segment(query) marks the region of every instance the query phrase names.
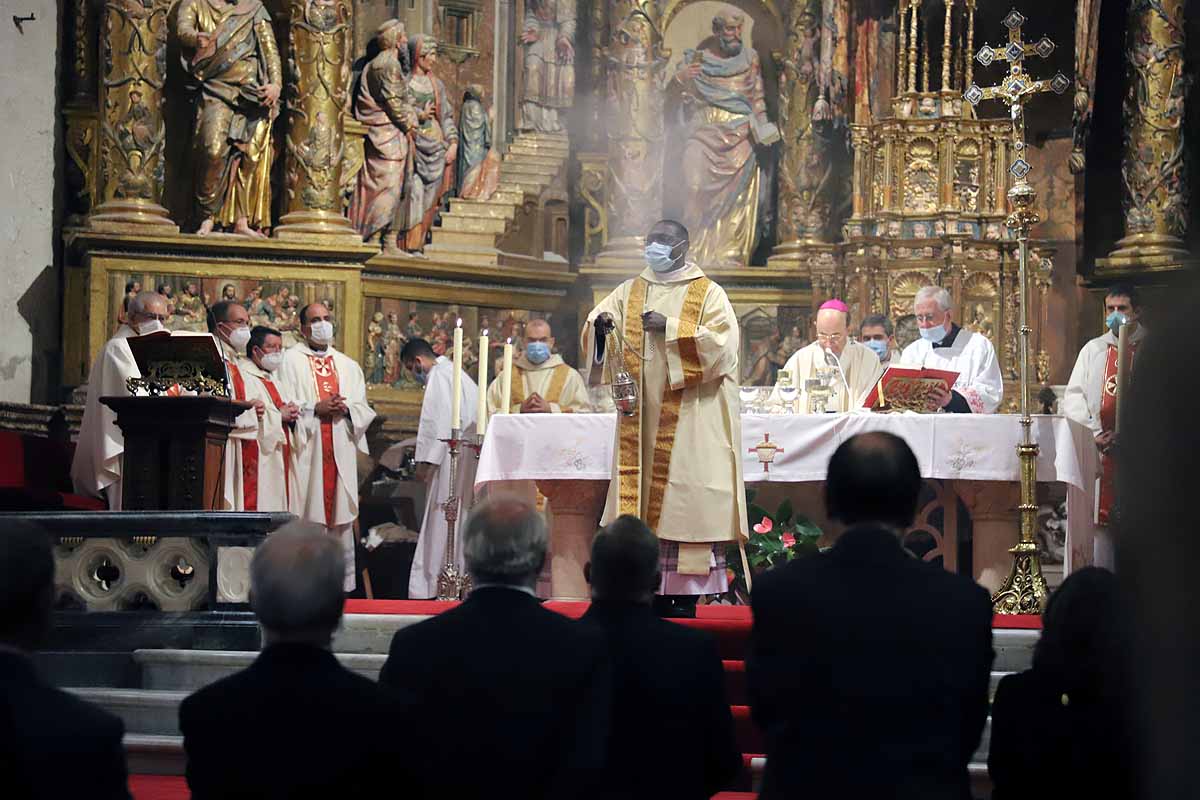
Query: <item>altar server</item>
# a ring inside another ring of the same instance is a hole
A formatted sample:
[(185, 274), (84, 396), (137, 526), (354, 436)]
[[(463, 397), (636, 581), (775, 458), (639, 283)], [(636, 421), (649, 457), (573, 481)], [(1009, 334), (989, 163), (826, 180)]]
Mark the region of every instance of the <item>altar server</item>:
[(536, 413), (585, 412), (591, 409), (586, 384), (578, 372), (567, 365), (559, 354), (553, 353), (555, 342), (550, 325), (546, 320), (534, 318), (525, 325), (525, 350), (513, 363), (514, 372), (511, 383), (511, 396), (506, 404), (502, 395), (503, 375), (497, 375), (488, 388), (488, 413), (493, 414), (505, 409), (512, 413)]
[[(434, 598), (437, 594), (437, 578), (443, 567), (448, 536), (444, 507), (450, 492), (450, 458), (447, 443), (451, 433), (454, 374), (460, 367), (444, 356), (437, 356), (427, 340), (416, 338), (408, 341), (401, 352), (401, 362), (424, 387), (415, 454), (418, 475), (427, 485), (427, 500), (410, 575), (408, 593), (410, 599)], [(455, 533), (455, 557), (461, 574), (464, 569), (461, 535), (466, 510), (472, 505), (475, 464), (474, 456), (464, 448), (458, 462), (457, 493), (459, 497), (459, 515)], [(474, 437), (479, 388), (466, 372), (460, 370), (460, 427), (464, 436)]]
[(142, 291), (130, 298), (126, 312), (126, 319), (95, 359), (88, 376), (87, 398), (71, 467), (72, 480), (76, 494), (106, 498), (110, 510), (120, 510), (122, 497), (122, 458), (124, 450), (123, 433), (116, 423), (116, 413), (100, 402), (100, 397), (129, 395), (125, 380), (141, 375), (127, 342), (129, 338), (165, 330), (164, 323), (168, 317), (168, 299), (152, 291)]
[(267, 417), (267, 405), (259, 399), (248, 396), (240, 365), (244, 360), (245, 349), (250, 337), (249, 314), (245, 307), (236, 301), (219, 301), (208, 310), (208, 330), (217, 340), (224, 363), (231, 397), (235, 400), (250, 402), (253, 407), (241, 413), (235, 420), (224, 449), (224, 482), (223, 507), (228, 510), (240, 511), (247, 510), (244, 503), (244, 467), (247, 454), (253, 463), (253, 450), (257, 447), (260, 425), (277, 427), (279, 422), (278, 414), (273, 412)]
[[(583, 330), (581, 353), (588, 366), (590, 384), (604, 381), (604, 359), (622, 360), (639, 389), (638, 408), (632, 416), (618, 415), (613, 475), (601, 524), (607, 524), (623, 513), (641, 517), (660, 539), (662, 578), (657, 594), (676, 599), (660, 602), (660, 612), (694, 614), (696, 596), (726, 591), (725, 544), (748, 534), (742, 475), (742, 448), (738, 390), (739, 329), (737, 317), (723, 289), (704, 275), (696, 264), (686, 261), (689, 244), (688, 230), (673, 219), (656, 222), (645, 238), (645, 268), (638, 277), (624, 281), (590, 312)], [(614, 330), (620, 352), (610, 352), (605, 332)]]
[(276, 379), (276, 373), (283, 361), (282, 337), (279, 331), (263, 326), (257, 326), (251, 329), (246, 349), (248, 360), (241, 361), (240, 370), (246, 399), (263, 403), (266, 412), (259, 418), (256, 439), (242, 441), (242, 475), (243, 509), (247, 511), (289, 511), (294, 498), (299, 503), (299, 492), (295, 480), (296, 472), (291, 463), (293, 429), (300, 412), (299, 407), (284, 394)]
[(919, 289), (914, 299), (914, 311), (921, 338), (907, 346), (902, 353), (899, 367), (928, 368), (957, 372), (960, 376), (949, 391), (940, 389), (930, 394), (928, 410), (956, 413), (995, 413), (1003, 397), (1003, 380), (993, 346), (984, 335), (959, 326), (952, 318), (952, 303), (949, 291), (933, 285)]
[(316, 302), (304, 306), (299, 313), (300, 331), (305, 340), (285, 351), (279, 378), (284, 393), (299, 405), (300, 413), (296, 423), (293, 460), (300, 496), (291, 510), (304, 519), (320, 525), (342, 541), (346, 554), (345, 590), (350, 591), (355, 587), (353, 527), (358, 515), (357, 452), (368, 453), (367, 430), (376, 415), (367, 402), (365, 381), (360, 365), (334, 347), (334, 326), (330, 310), (322, 303)]
[[(849, 339), (849, 307), (840, 299), (830, 299), (820, 306), (816, 319), (816, 340), (792, 354), (782, 371), (790, 373), (792, 385), (803, 392), (806, 380), (816, 378), (818, 367), (834, 370), (836, 398), (827, 408), (831, 411), (845, 412), (860, 408), (865, 398), (877, 381), (882, 371), (880, 360), (870, 348)], [(804, 414), (809, 410), (806, 402), (802, 402), (800, 410)]]
[[(1098, 526), (1108, 526), (1114, 493), (1114, 459), (1111, 454), (1116, 441), (1117, 366), (1118, 341), (1112, 330), (1119, 329), (1118, 318), (1123, 315), (1129, 328), (1127, 336), (1128, 358), (1132, 363), (1145, 334), (1143, 326), (1139, 323), (1140, 299), (1136, 288), (1131, 285), (1117, 284), (1110, 289), (1105, 298), (1106, 324), (1110, 328), (1103, 335), (1087, 342), (1080, 352), (1067, 384), (1062, 403), (1062, 413), (1092, 430), (1099, 453), (1101, 470), (1096, 519)], [(1097, 529), (1095, 557), (1100, 565), (1112, 566), (1112, 554), (1106, 529)]]

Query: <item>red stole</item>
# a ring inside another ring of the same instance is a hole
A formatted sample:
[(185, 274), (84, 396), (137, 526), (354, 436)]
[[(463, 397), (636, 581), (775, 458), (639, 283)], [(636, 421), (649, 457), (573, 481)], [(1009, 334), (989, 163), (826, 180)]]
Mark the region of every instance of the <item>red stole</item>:
[[(333, 427), (333, 420), (320, 420), (322, 457), (323, 495), (327, 527), (334, 528), (334, 503), (337, 480), (337, 469), (334, 452)], [(318, 400), (327, 400), (339, 394), (339, 382), (333, 356), (321, 356), (309, 355), (308, 358), (318, 392)]]
[[(1117, 396), (1118, 348), (1114, 345), (1108, 345), (1103, 380), (1099, 418), (1102, 432), (1110, 432), (1116, 430), (1117, 412), (1116, 394)], [(1115, 493), (1115, 460), (1110, 451), (1100, 455), (1101, 472), (1097, 519), (1099, 525), (1108, 525)], [(1132, 373), (1133, 358), (1136, 352), (1136, 345), (1129, 344), (1130, 373)]]
[[(257, 511), (258, 461), (259, 451), (257, 438), (245, 440), (240, 440), (242, 455), (243, 507), (246, 511)], [(246, 401), (245, 384), (244, 379), (234, 361), (228, 359), (227, 363), (234, 390), (234, 399)]]
[[(286, 423), (283, 423), (284, 443), (284, 454), (285, 499), (290, 509), (290, 432)], [(264, 378), (259, 378), (268, 393), (273, 403), (277, 409), (281, 409), (285, 404), (273, 382)]]

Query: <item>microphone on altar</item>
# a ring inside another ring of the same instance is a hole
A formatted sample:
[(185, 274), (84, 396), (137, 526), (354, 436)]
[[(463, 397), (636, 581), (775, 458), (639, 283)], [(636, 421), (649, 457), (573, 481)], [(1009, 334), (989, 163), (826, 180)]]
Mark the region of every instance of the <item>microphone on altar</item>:
[(853, 398), (851, 398), (851, 389), (839, 359), (833, 352), (831, 348), (824, 349), (826, 363), (831, 364), (836, 366), (843, 383), (849, 403), (853, 402)]

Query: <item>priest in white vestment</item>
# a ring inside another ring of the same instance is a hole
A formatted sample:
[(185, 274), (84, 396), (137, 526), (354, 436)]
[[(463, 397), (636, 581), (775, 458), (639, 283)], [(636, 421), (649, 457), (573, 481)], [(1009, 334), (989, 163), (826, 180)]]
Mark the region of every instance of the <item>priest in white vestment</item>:
[(241, 413), (235, 420), (224, 449), (223, 490), (223, 509), (238, 511), (248, 510), (245, 506), (244, 466), (247, 458), (253, 460), (261, 424), (266, 420), (267, 425), (279, 421), (276, 413), (272, 419), (267, 418), (268, 410), (265, 402), (247, 395), (246, 382), (239, 366), (244, 362), (245, 348), (250, 338), (249, 313), (239, 302), (226, 300), (215, 303), (208, 311), (208, 329), (217, 341), (224, 363), (231, 396), (234, 400), (251, 402), (253, 407)]
[[(817, 378), (817, 369), (833, 370), (835, 394), (827, 406), (828, 411), (845, 412), (861, 408), (865, 399), (882, 373), (880, 359), (870, 348), (849, 339), (849, 308), (842, 300), (831, 299), (821, 305), (816, 316), (816, 340), (797, 351), (790, 357), (782, 371), (790, 374), (793, 387), (798, 390), (797, 400), (799, 414), (811, 412), (809, 395), (805, 390), (806, 381)], [(777, 389), (773, 396), (774, 400), (781, 400)]]
[(367, 402), (365, 381), (360, 364), (334, 348), (334, 326), (329, 309), (323, 303), (310, 303), (300, 310), (299, 319), (303, 341), (286, 350), (279, 373), (279, 384), (285, 395), (298, 404), (300, 413), (295, 425), (293, 460), (300, 495), (291, 510), (305, 520), (325, 527), (329, 533), (341, 539), (346, 552), (345, 589), (351, 592), (355, 585), (355, 546), (353, 530), (358, 514), (358, 486), (357, 453), (368, 453), (367, 430), (376, 415)]
[[(613, 474), (601, 525), (625, 513), (640, 516), (659, 538), (662, 579), (657, 593), (672, 600), (659, 602), (664, 613), (693, 614), (697, 595), (726, 592), (725, 546), (748, 535), (743, 483), (738, 388), (739, 331), (737, 318), (724, 290), (687, 259), (689, 231), (677, 221), (663, 220), (653, 226), (645, 239), (646, 267), (638, 277), (623, 282), (590, 312), (583, 330), (581, 353), (589, 366), (589, 383), (606, 382), (604, 359), (618, 365), (623, 360), (640, 393), (634, 416), (618, 415)], [(612, 353), (609, 341), (625, 343)], [(611, 328), (616, 336), (606, 339), (605, 332)]]
[(81, 495), (105, 498), (110, 510), (121, 510), (121, 477), (124, 443), (122, 431), (116, 424), (116, 413), (100, 402), (100, 397), (129, 395), (125, 380), (141, 375), (127, 342), (129, 338), (165, 330), (164, 324), (168, 317), (168, 298), (152, 291), (143, 291), (129, 299), (124, 322), (96, 357), (88, 376), (87, 399), (71, 466), (71, 476), (75, 492)]
[(1000, 405), (1003, 395), (1003, 380), (993, 346), (986, 336), (957, 325), (953, 320), (952, 303), (949, 291), (937, 286), (925, 286), (916, 293), (914, 310), (921, 338), (907, 346), (902, 352), (899, 367), (925, 368), (958, 372), (959, 376), (951, 390), (931, 393), (928, 410), (956, 413), (994, 413)]
[[(453, 382), (458, 365), (444, 356), (437, 356), (426, 339), (410, 339), (401, 351), (401, 362), (424, 388), (417, 438), (415, 457), (419, 477), (427, 484), (427, 498), (409, 580), (408, 595), (411, 600), (437, 597), (437, 578), (443, 567), (449, 534), (443, 508), (450, 494), (450, 455), (446, 440), (451, 437)], [(465, 574), (462, 544), (462, 532), (473, 496), (475, 458), (469, 449), (461, 448), (456, 481), (459, 509), (455, 532), (455, 562), (461, 574)], [(468, 374), (460, 372), (460, 428), (464, 438), (473, 438), (477, 423), (478, 387)]]
[(244, 511), (291, 511), (293, 499), (298, 503), (300, 495), (296, 480), (296, 472), (291, 463), (293, 430), (300, 413), (298, 405), (291, 400), (277, 380), (277, 373), (283, 361), (282, 335), (279, 331), (265, 326), (256, 326), (251, 329), (246, 351), (248, 358), (241, 361), (239, 367), (247, 400), (261, 402), (266, 410), (258, 420), (257, 439), (242, 441), (242, 482)]
[(885, 315), (869, 315), (863, 319), (860, 324), (859, 341), (877, 355), (884, 370), (893, 364), (899, 362), (899, 353), (896, 349), (894, 334), (894, 326), (891, 320)]
[(1100, 455), (1096, 515), (1094, 558), (1097, 565), (1111, 568), (1113, 564), (1112, 546), (1107, 530), (1114, 495), (1115, 459), (1111, 455), (1116, 441), (1117, 351), (1119, 342), (1113, 331), (1119, 329), (1122, 318), (1129, 327), (1127, 343), (1130, 372), (1145, 334), (1143, 326), (1139, 324), (1140, 301), (1136, 288), (1130, 285), (1119, 284), (1112, 286), (1105, 297), (1106, 323), (1110, 330), (1086, 343), (1079, 353), (1065, 390), (1062, 405), (1062, 414), (1089, 428), (1093, 433)]
[(525, 350), (513, 363), (514, 372), (511, 383), (511, 396), (506, 403), (502, 395), (503, 375), (497, 375), (488, 388), (487, 402), (489, 415), (506, 411), (510, 413), (534, 413), (589, 412), (591, 408), (586, 384), (578, 372), (565, 363), (560, 355), (553, 352), (555, 340), (549, 323), (543, 319), (532, 319), (525, 326)]

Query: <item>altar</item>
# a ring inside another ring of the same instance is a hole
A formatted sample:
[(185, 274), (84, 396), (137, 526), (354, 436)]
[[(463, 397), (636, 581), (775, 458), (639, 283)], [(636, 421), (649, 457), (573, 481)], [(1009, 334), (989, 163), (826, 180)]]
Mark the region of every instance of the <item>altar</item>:
[[(956, 511), (959, 500), (971, 516), (972, 576), (991, 591), (998, 588), (1012, 564), (1008, 551), (1018, 536), (1019, 468), (1016, 448), (1021, 435), (1018, 415), (888, 414), (785, 415), (747, 413), (742, 416), (743, 479), (761, 492), (790, 497), (796, 509), (821, 525), (825, 520), (820, 490), (830, 455), (848, 437), (870, 431), (887, 431), (902, 437), (915, 452), (923, 478), (932, 483), (943, 524), (931, 525), (924, 507), (914, 525), (932, 537), (936, 545), (922, 556), (929, 561), (939, 557), (948, 570), (959, 571)], [(533, 482), (549, 500), (553, 514), (550, 559), (553, 597), (586, 597), (581, 570), (601, 514), (612, 467), (615, 414), (530, 414), (494, 416), (490, 421), (476, 475), (476, 492), (486, 492), (518, 482)], [(1095, 484), (1098, 462), (1091, 432), (1063, 416), (1033, 416), (1033, 433), (1040, 445), (1037, 467), (1037, 482), (1065, 484), (1067, 492), (1067, 536), (1063, 574), (1093, 563)]]

